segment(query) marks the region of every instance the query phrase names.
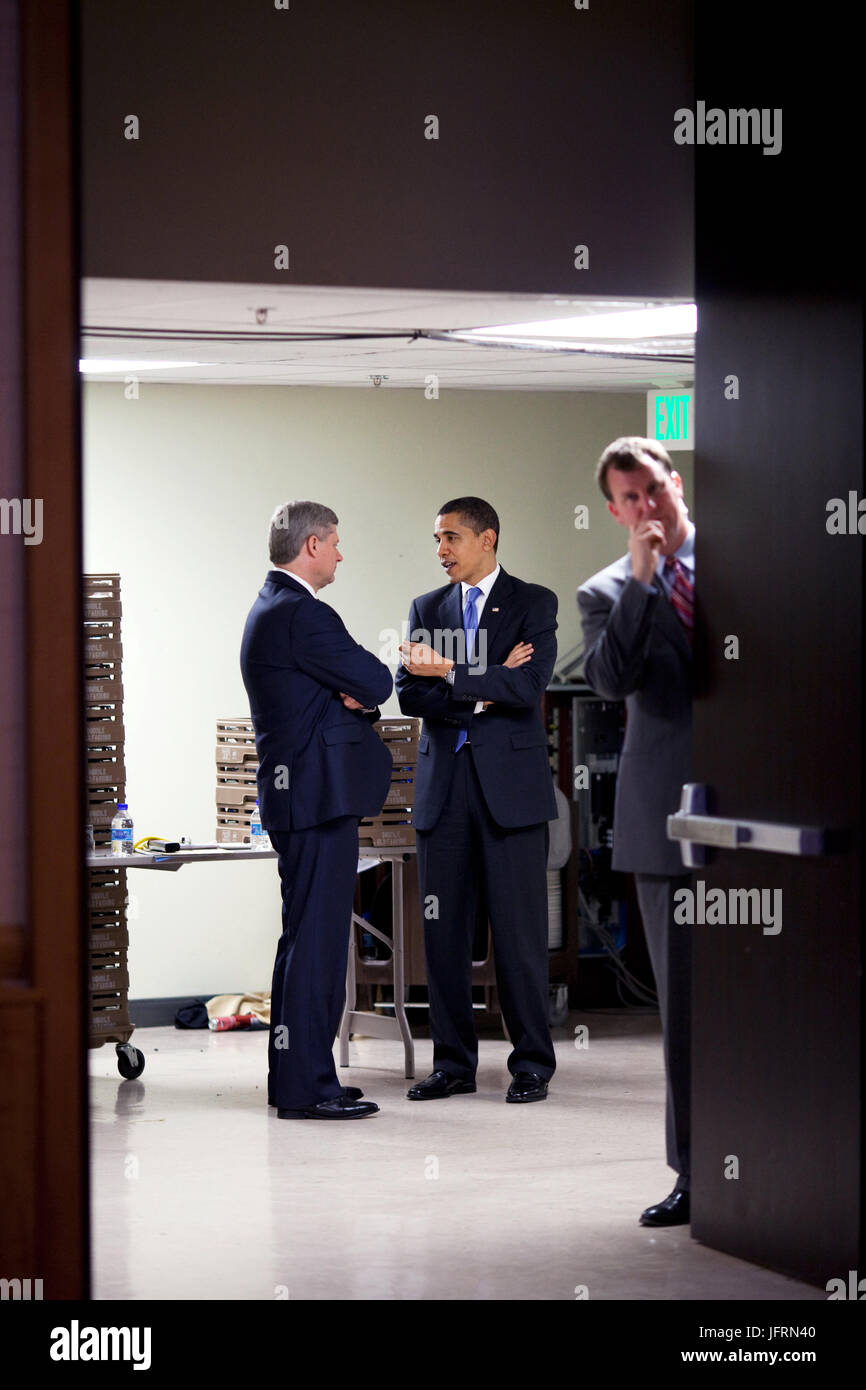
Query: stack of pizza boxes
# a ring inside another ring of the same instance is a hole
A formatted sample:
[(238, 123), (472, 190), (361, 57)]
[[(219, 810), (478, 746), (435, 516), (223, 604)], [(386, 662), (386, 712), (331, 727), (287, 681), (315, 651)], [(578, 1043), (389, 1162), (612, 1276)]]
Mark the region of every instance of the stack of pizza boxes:
[[(240, 718), (217, 720), (216, 765), (217, 842), (224, 844), (250, 844), (250, 822), (257, 797), (256, 776), (258, 764), (252, 720)], [(391, 754), (393, 763), (390, 789), (379, 816), (362, 820), (359, 827), (359, 844), (382, 848), (415, 844), (415, 836), (411, 820), (420, 727), (419, 718), (381, 718), (374, 726)]]
[(219, 844), (250, 844), (250, 823), (257, 798), (256, 775), (258, 765), (253, 725), (250, 718), (217, 719), (216, 732), (216, 839)]
[[(85, 768), (87, 811), (97, 849), (110, 849), (111, 825), (118, 803), (126, 800), (125, 788), (120, 575), (85, 575), (84, 582)], [(119, 860), (103, 868), (88, 870), (88, 901), (90, 1018), (90, 1046), (98, 1046), (107, 1041), (126, 1043), (133, 1030), (128, 1011), (127, 923), (126, 906), (126, 873)]]
[(414, 785), (421, 720), (408, 717), (387, 717), (379, 720), (374, 726), (391, 754), (392, 760), (391, 784), (382, 810), (377, 816), (361, 820), (359, 827), (359, 844), (366, 846), (388, 848), (415, 844), (415, 832), (410, 822), (414, 801)]

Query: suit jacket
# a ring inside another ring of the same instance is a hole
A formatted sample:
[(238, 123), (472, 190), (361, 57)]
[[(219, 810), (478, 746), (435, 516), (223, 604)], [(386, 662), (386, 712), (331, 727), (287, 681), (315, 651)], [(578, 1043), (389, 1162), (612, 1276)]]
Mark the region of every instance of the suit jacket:
[[(540, 703), (556, 659), (557, 598), (551, 590), (514, 578), (502, 568), (482, 611), (475, 648), (478, 665), (469, 666), (458, 646), (453, 687), (440, 678), (414, 677), (401, 667), (394, 682), (403, 714), (423, 717), (416, 776), (413, 824), (422, 832), (436, 826), (451, 783), (459, 729), (466, 729), (471, 740), (473, 757), (487, 805), (495, 821), (503, 828), (513, 828), (549, 821), (558, 815)], [(427, 642), (444, 656), (454, 657), (453, 634), (463, 634), (462, 586), (455, 582), (415, 599), (409, 613), (409, 640)], [(533, 658), (521, 668), (511, 669), (501, 664), (519, 639), (534, 644)], [(485, 712), (474, 715), (474, 704), (481, 699), (495, 702)]]
[(345, 708), (338, 693), (343, 690), (365, 706), (376, 706), (390, 695), (393, 683), (389, 668), (351, 638), (338, 614), (286, 573), (269, 574), (247, 617), (241, 648), (241, 668), (256, 736), (259, 804), (263, 826), (268, 832), (307, 828), (344, 815), (365, 816), (379, 814), (390, 784), (392, 757), (371, 725), (379, 710), (368, 716)]
[(679, 808), (682, 784), (689, 780), (691, 756), (692, 650), (682, 624), (656, 575), (651, 593), (631, 576), (631, 557), (626, 555), (592, 577), (577, 591), (585, 641), (584, 678), (596, 693), (608, 699), (625, 699), (627, 711), (626, 732), (616, 786), (612, 868), (641, 873), (672, 875), (685, 873), (679, 845), (667, 839), (665, 818)]

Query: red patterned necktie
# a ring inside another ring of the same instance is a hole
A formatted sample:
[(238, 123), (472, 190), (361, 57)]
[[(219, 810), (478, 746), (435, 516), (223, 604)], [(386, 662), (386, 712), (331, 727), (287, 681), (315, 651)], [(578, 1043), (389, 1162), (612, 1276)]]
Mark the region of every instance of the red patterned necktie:
[(665, 572), (672, 585), (670, 593), (671, 601), (685, 629), (689, 642), (693, 641), (694, 619), (694, 587), (683, 564), (672, 556), (667, 556), (665, 562)]

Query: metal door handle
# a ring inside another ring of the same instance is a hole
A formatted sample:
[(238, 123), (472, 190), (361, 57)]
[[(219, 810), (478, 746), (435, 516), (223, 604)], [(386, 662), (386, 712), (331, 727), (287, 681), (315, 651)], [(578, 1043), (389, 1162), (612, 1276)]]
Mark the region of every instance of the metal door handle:
[(703, 784), (688, 783), (683, 785), (680, 810), (667, 818), (667, 834), (669, 839), (680, 843), (683, 862), (686, 867), (700, 867), (706, 863), (706, 847), (738, 849), (748, 848), (792, 855), (811, 855), (825, 853), (826, 831), (820, 828), (789, 826), (757, 821), (725, 819), (707, 814), (707, 787)]

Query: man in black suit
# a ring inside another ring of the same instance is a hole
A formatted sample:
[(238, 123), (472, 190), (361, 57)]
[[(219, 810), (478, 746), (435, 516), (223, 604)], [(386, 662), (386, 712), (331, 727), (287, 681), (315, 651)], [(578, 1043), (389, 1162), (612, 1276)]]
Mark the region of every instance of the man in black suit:
[(318, 591), (334, 580), (339, 555), (336, 514), (320, 504), (296, 500), (277, 510), (270, 525), (269, 554), (273, 566), (248, 615), (241, 647), (241, 667), (256, 735), (259, 801), (262, 823), (277, 853), (282, 890), (283, 931), (278, 946), (272, 985), (269, 1054), (269, 1098), (281, 1118), (355, 1119), (376, 1113), (379, 1106), (362, 1100), (359, 1089), (340, 1086), (331, 1052), (343, 1008), (350, 925), (358, 858), (358, 818), (379, 813), (390, 785), (391, 756), (371, 725), (393, 688), (389, 668), (351, 638), (337, 612), (317, 598)]
[(436, 520), (433, 535), (448, 584), (413, 601), (409, 617), (409, 640), (402, 645), (396, 688), (403, 714), (423, 716), (416, 775), (413, 823), (416, 830), (434, 1057), (432, 1074), (407, 1092), (414, 1101), (476, 1091), (477, 1045), (471, 999), (471, 950), (480, 897), (491, 923), (498, 989), (510, 1041), (508, 1102), (543, 1101), (556, 1064), (548, 1021), (547, 822), (557, 814), (540, 701), (555, 664), (557, 598), (550, 590), (512, 577), (497, 562), (499, 519), (491, 506), (477, 497), (465, 497), (446, 502)]
[(667, 1198), (642, 1212), (641, 1224), (653, 1227), (686, 1224), (690, 1218), (690, 928), (673, 921), (674, 893), (689, 882), (678, 845), (666, 838), (667, 817), (679, 808), (682, 784), (689, 780), (692, 695), (692, 652), (695, 531), (684, 504), (682, 480), (661, 443), (642, 437), (623, 437), (610, 444), (599, 460), (596, 476), (613, 518), (629, 532), (628, 553), (585, 583), (577, 593), (586, 647), (584, 666), (587, 683), (603, 698), (626, 700), (627, 725), (616, 785), (612, 868), (633, 872), (657, 988), (662, 1021), (667, 1088), (666, 1119), (667, 1162), (677, 1174), (676, 1186)]

